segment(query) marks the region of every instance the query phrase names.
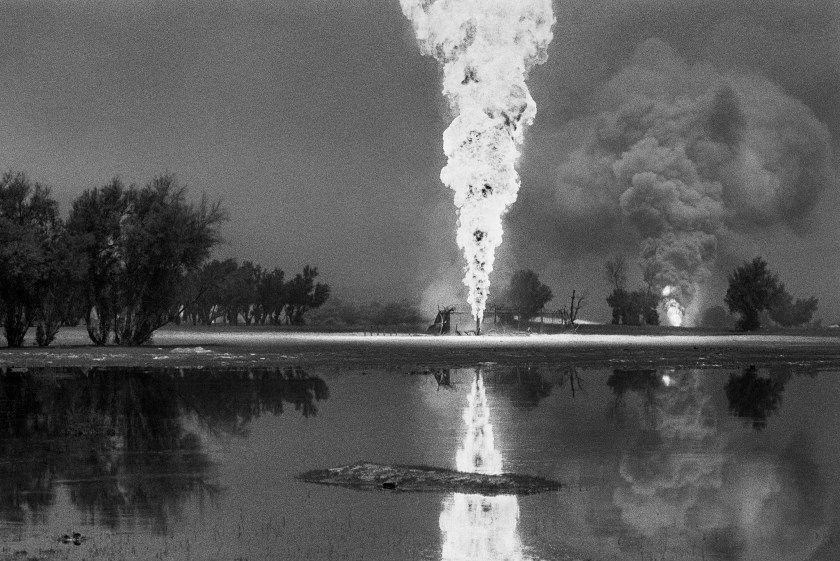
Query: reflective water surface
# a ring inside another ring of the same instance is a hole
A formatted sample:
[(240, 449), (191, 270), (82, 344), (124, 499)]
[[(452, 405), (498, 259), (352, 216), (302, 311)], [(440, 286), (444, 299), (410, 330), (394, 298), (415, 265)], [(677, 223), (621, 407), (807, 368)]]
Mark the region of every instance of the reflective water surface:
[[(0, 560), (20, 553), (47, 559), (358, 559), (827, 560), (840, 559), (840, 375), (786, 367), (730, 370), (671, 369), (645, 370), (503, 367), (487, 364), (460, 370), (365, 372), (341, 369), (21, 369), (0, 369)], [(439, 466), (491, 473), (509, 471), (538, 475), (569, 484), (563, 491), (523, 497), (429, 493), (365, 492), (301, 483), (295, 473), (359, 461)], [(81, 533), (81, 545), (60, 543), (63, 534)]]

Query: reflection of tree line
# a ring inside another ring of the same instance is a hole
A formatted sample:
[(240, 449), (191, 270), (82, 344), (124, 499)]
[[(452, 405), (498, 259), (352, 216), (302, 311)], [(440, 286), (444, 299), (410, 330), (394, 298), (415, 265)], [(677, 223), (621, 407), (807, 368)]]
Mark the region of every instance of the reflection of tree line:
[[(592, 528), (604, 541), (618, 533), (615, 558), (644, 556), (664, 544), (662, 557), (670, 559), (801, 559), (823, 539), (828, 505), (824, 498), (817, 465), (806, 448), (791, 445), (781, 449), (761, 449), (759, 454), (739, 448), (742, 439), (751, 435), (721, 421), (727, 410), (758, 430), (766, 425), (768, 419), (779, 410), (786, 385), (795, 375), (815, 375), (811, 372), (779, 365), (764, 370), (750, 366), (721, 379), (698, 370), (642, 369), (614, 369), (606, 381), (618, 409), (628, 406), (640, 412), (641, 425), (622, 432), (627, 444), (607, 453), (615, 463), (611, 482), (594, 500), (592, 513), (599, 521)], [(573, 368), (511, 368), (493, 367), (484, 369), (487, 385), (498, 396), (506, 396), (515, 406), (534, 407), (557, 386), (580, 388), (581, 378)], [(428, 371), (440, 387), (449, 387), (464, 378), (455, 371), (443, 370)], [(728, 405), (718, 407), (721, 385)], [(599, 530), (609, 518), (608, 531)]]
[[(665, 540), (673, 558), (695, 558), (696, 553), (718, 559), (799, 559), (820, 542), (826, 512), (819, 485), (819, 469), (805, 449), (790, 445), (767, 454), (756, 455), (740, 453), (737, 446), (729, 447), (733, 432), (719, 423), (719, 413), (713, 405), (708, 378), (704, 381), (701, 370), (615, 370), (607, 382), (621, 406), (630, 393), (640, 398), (636, 403), (644, 411), (642, 429), (621, 456), (618, 466), (619, 480), (612, 494), (612, 503), (620, 512), (621, 520), (643, 536)], [(729, 377), (724, 387), (730, 413), (745, 417), (756, 430), (766, 426), (767, 419), (780, 406), (785, 384), (794, 376), (790, 368), (774, 368), (763, 374), (751, 366)], [(666, 532), (678, 539), (669, 541)]]
[[(728, 403), (729, 412), (750, 422), (755, 429), (761, 429), (766, 426), (768, 417), (775, 413), (781, 404), (785, 386), (795, 373), (786, 365), (771, 367), (763, 376), (753, 364), (736, 374), (731, 374), (724, 388)], [(646, 407), (654, 403), (657, 390), (664, 386), (663, 374), (654, 369), (639, 369), (635, 370), (615, 369), (607, 381), (616, 399), (616, 405), (621, 405), (628, 391), (641, 396)], [(815, 377), (816, 370), (797, 370), (797, 374)]]
[(73, 504), (93, 518), (116, 527), (123, 518), (150, 520), (157, 531), (165, 532), (169, 518), (177, 514), (186, 498), (212, 496), (216, 489), (210, 481), (211, 460), (203, 450), (198, 428), (190, 428), (189, 419), (208, 432), (242, 435), (250, 421), (265, 413), (279, 415), (287, 403), (307, 417), (318, 412), (315, 403), (328, 397), (326, 382), (297, 368), (266, 370), (241, 370), (163, 369), (153, 372), (138, 369), (110, 368), (106, 369), (53, 369), (40, 371), (0, 370), (0, 518), (19, 522), (30, 516), (39, 520), (53, 502), (56, 480), (71, 480), (70, 497)]
[[(749, 420), (754, 428), (760, 429), (766, 426), (768, 417), (775, 413), (781, 404), (784, 388), (795, 372), (786, 365), (770, 367), (764, 376), (755, 366), (751, 365), (730, 376), (724, 387), (731, 414)], [(484, 370), (487, 384), (506, 393), (514, 405), (526, 408), (536, 407), (544, 399), (550, 396), (554, 387), (569, 390), (574, 398), (583, 388), (583, 380), (578, 369), (572, 366), (541, 368), (527, 367), (489, 368)], [(614, 395), (616, 409), (622, 405), (628, 393), (639, 395), (646, 408), (654, 404), (657, 391), (665, 385), (663, 378), (664, 372), (656, 369), (614, 369), (606, 383)], [(456, 383), (453, 378), (454, 370), (447, 368), (436, 368), (414, 373), (431, 375), (434, 379), (438, 390), (455, 388)], [(810, 370), (797, 370), (796, 374), (814, 376), (817, 372)]]
[[(739, 417), (749, 420), (754, 428), (760, 429), (766, 426), (768, 417), (776, 412), (782, 402), (782, 398), (785, 386), (792, 377), (793, 373), (790, 368), (778, 367), (769, 369), (767, 376), (760, 376), (756, 366), (750, 366), (744, 369), (740, 375), (731, 375), (725, 387), (730, 412)], [(813, 377), (818, 373), (814, 370), (799, 370), (797, 374)]]
[[(482, 369), (487, 385), (500, 390), (506, 394), (514, 405), (528, 409), (536, 407), (541, 400), (550, 396), (554, 387), (567, 388), (572, 392), (573, 396), (583, 388), (578, 370), (572, 366), (559, 368), (542, 370), (538, 368), (525, 366), (502, 369), (486, 368)], [(412, 373), (431, 375), (436, 382), (437, 390), (456, 388), (456, 383), (453, 379), (453, 375), (457, 370), (446, 368), (438, 368)]]

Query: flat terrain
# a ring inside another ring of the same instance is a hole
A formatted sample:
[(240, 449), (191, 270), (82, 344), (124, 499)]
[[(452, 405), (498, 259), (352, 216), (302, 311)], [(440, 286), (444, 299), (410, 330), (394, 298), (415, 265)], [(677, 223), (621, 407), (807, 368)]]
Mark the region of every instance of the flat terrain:
[(28, 346), (18, 349), (0, 348), (0, 367), (76, 366), (236, 366), (241, 367), (340, 366), (364, 369), (473, 367), (482, 363), (505, 365), (548, 365), (632, 367), (740, 367), (750, 364), (761, 366), (777, 364), (797, 365), (812, 369), (840, 369), (840, 330), (830, 329), (749, 334), (678, 328), (635, 329), (612, 326), (583, 326), (575, 332), (536, 334), (524, 332), (475, 336), (408, 334), (374, 335), (360, 333), (324, 333), (237, 327), (166, 327), (155, 334), (154, 343), (140, 347), (92, 346), (83, 328), (64, 328), (53, 346), (45, 348)]

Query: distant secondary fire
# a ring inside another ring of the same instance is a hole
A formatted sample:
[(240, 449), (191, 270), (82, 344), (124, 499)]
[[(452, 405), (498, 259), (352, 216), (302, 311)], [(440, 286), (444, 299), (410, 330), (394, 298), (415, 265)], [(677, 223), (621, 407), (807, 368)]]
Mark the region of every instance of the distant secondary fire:
[(666, 286), (662, 291), (662, 295), (665, 301), (664, 303), (666, 314), (668, 321), (671, 326), (681, 326), (684, 320), (685, 308), (673, 297), (675, 290), (673, 286)]
[(551, 0), (400, 0), (403, 12), (412, 21), (422, 53), (435, 57), (444, 67), (443, 93), (447, 96), (454, 119), (443, 135), (443, 147), (449, 161), (441, 172), (441, 181), (452, 189), (459, 217), (456, 240), (466, 259), (464, 284), (469, 288), (468, 298), (478, 329), (486, 306), (496, 249), (502, 243), (502, 216), (517, 197), (520, 181), (515, 167), (525, 126), (532, 122), (536, 113), (536, 105), (524, 81), (532, 67), (547, 60), (546, 49), (552, 38), (553, 13)]
[[(625, 64), (600, 88), (593, 91), (600, 112), (581, 120), (574, 136), (582, 139), (559, 166), (557, 200), (564, 207), (562, 216), (579, 220), (602, 217), (612, 224), (630, 224), (640, 237), (641, 268), (657, 288), (672, 287), (670, 297), (686, 309), (665, 306), (662, 323), (690, 325), (698, 315), (720, 251), (743, 258), (741, 238), (784, 225), (798, 231), (818, 205), (821, 195), (836, 187), (832, 134), (826, 124), (819, 121), (809, 106), (788, 94), (782, 86), (745, 68), (718, 69), (706, 60), (689, 61), (660, 39), (651, 38), (638, 45)], [(604, 239), (620, 239), (618, 230)]]

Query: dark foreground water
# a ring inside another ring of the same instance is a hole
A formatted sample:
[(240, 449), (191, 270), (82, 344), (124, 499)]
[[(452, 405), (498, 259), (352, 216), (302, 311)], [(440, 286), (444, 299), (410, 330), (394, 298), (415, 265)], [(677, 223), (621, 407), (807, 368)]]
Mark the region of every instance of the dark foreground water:
[[(287, 369), (37, 369), (0, 371), (0, 559), (103, 559), (478, 560), (509, 559), (837, 561), (840, 551), (840, 374), (787, 368), (719, 370), (635, 370), (505, 367), (483, 365), (475, 369), (373, 372)], [(306, 484), (293, 479), (299, 472), (363, 460), (452, 467), (465, 436), (464, 412), (472, 381), (479, 370), (485, 383), (496, 447), (501, 453), (504, 470), (547, 477), (569, 484), (563, 491), (524, 497), (482, 497), (435, 493), (366, 492)], [(80, 532), (80, 546), (59, 541)]]

